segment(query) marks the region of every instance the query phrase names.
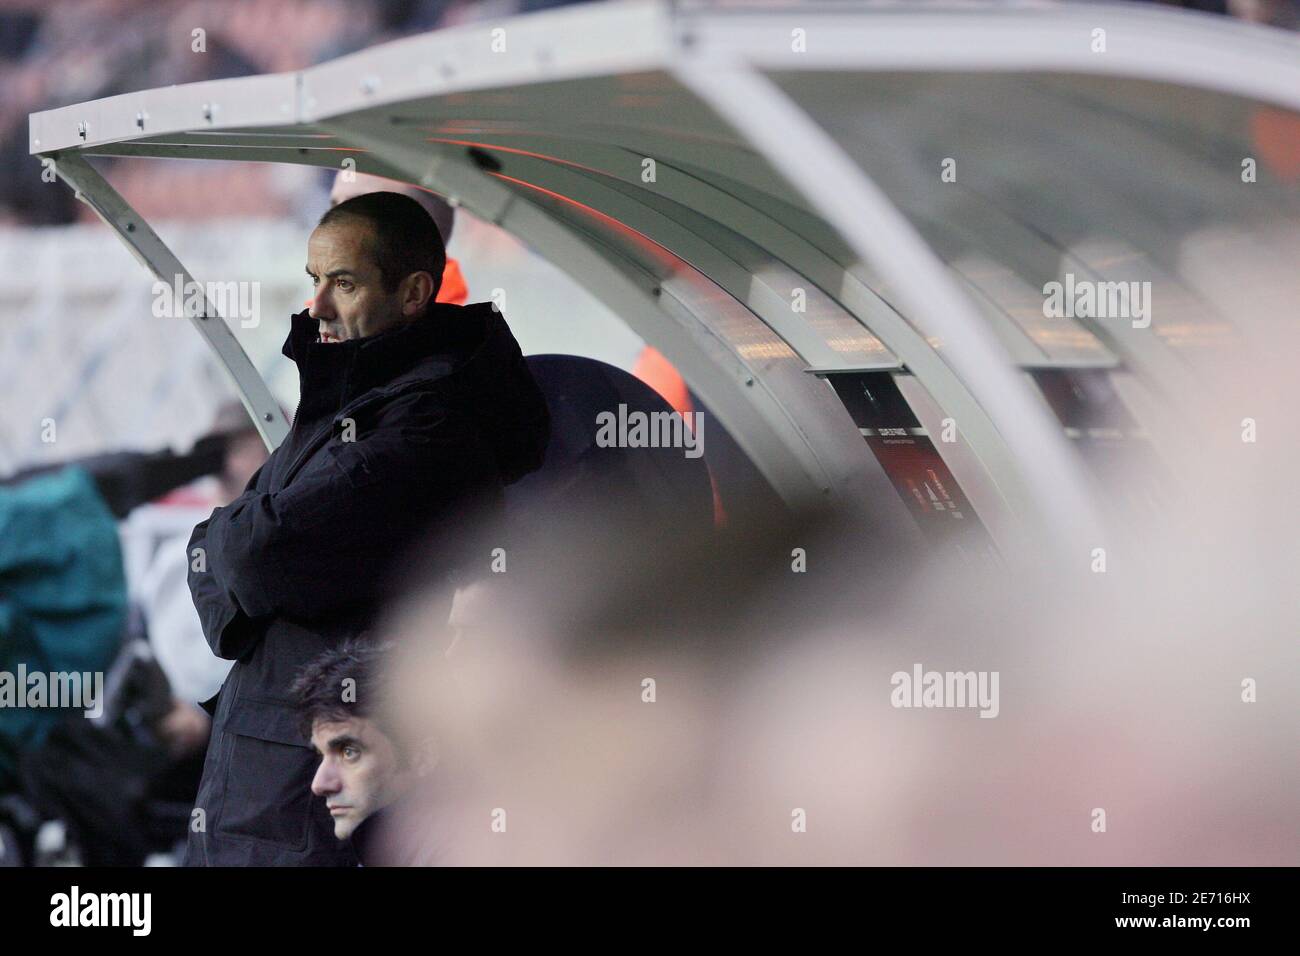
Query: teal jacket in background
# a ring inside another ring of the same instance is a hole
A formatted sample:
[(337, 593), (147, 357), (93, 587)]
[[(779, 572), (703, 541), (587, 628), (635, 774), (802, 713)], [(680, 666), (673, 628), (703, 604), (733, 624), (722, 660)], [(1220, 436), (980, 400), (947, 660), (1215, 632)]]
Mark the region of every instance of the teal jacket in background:
[[(19, 662), (25, 663), (28, 672), (105, 672), (120, 646), (126, 617), (127, 595), (117, 524), (89, 475), (79, 467), (70, 467), (0, 488), (0, 670), (16, 676)], [(38, 745), (61, 717), (78, 711), (0, 706), (0, 793), (13, 788), (18, 753)]]

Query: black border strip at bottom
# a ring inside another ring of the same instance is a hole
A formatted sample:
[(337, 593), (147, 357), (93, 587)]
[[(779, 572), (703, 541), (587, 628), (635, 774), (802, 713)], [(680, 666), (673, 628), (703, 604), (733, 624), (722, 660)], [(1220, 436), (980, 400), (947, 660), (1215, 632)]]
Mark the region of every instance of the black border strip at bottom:
[[(912, 927), (926, 942), (944, 938), (1017, 938), (1027, 934), (1173, 936), (1181, 940), (1281, 929), (1292, 924), (1295, 869), (1069, 869), (1065, 868), (859, 869), (787, 869), (525, 870), (212, 870), (0, 869), (0, 927), (9, 941), (75, 933), (130, 940), (143, 923), (144, 896), (105, 898), (101, 894), (148, 894), (149, 937), (184, 943), (287, 939), (295, 943), (337, 942), (346, 935), (378, 943), (393, 933), (412, 933), (429, 940), (473, 927), (495, 941), (502, 932), (534, 933), (535, 946), (566, 924), (565, 934), (583, 935), (600, 929), (657, 935), (665, 926), (703, 922), (717, 929), (766, 931), (781, 923), (818, 935), (837, 928), (869, 939), (880, 929)], [(118, 926), (51, 925), (71, 922), (73, 886), (77, 888), (78, 916), (121, 910)]]

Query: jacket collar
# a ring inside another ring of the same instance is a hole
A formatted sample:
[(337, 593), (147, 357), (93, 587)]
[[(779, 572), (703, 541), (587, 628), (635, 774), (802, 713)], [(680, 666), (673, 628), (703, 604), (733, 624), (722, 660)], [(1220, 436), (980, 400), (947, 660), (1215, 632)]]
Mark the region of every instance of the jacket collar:
[(323, 388), (347, 400), (375, 387), (389, 383), (432, 355), (454, 351), (467, 340), (477, 337), (470, 309), (446, 303), (433, 303), (423, 317), (373, 336), (337, 343), (319, 343), (318, 322), (305, 310), (292, 317), (290, 330), (281, 352), (298, 365), (303, 393)]

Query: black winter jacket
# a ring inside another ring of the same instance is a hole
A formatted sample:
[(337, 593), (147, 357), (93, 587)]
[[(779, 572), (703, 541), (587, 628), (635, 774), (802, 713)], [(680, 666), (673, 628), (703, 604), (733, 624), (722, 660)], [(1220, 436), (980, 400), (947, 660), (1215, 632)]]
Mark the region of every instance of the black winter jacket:
[[(185, 856), (188, 865), (352, 865), (357, 861), (350, 847), (337, 841), (324, 803), (309, 792), (317, 759), (287, 697), (296, 672), (328, 646), (364, 632), (393, 595), (394, 565), (417, 544), (454, 525), (468, 507), (499, 504), (503, 487), (542, 465), (549, 432), (547, 407), (506, 324), (489, 302), (463, 306), (436, 304), (422, 320), (371, 337), (339, 343), (318, 343), (317, 323), (305, 312), (295, 316), (283, 352), (299, 366), (302, 399), (289, 436), (256, 473), (243, 494), (196, 527), (191, 539), (189, 584), (207, 641), (217, 656), (236, 661), (213, 707), (214, 723)], [(438, 554), (419, 556), (440, 572)]]

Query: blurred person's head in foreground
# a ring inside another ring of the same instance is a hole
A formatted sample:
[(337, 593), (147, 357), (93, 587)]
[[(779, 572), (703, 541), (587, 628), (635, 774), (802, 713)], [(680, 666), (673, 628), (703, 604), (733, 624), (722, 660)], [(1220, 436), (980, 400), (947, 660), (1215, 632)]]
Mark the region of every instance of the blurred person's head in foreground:
[(309, 238), (306, 271), (313, 281), (314, 295), (308, 314), (319, 323), (320, 342), (341, 342), (370, 337), (421, 319), (435, 300), (446, 265), (446, 249), (436, 223), (421, 204), (409, 196), (393, 192), (372, 192), (350, 198), (328, 209)]
[[(1286, 864), (1300, 775), (1286, 758), (1296, 678), (1275, 667), (1295, 627), (1280, 555), (1295, 553), (1295, 521), (1268, 512), (1267, 476), (1292, 472), (1297, 454), (1292, 422), (1280, 422), (1275, 440), (1250, 446), (1227, 433), (1215, 481), (1189, 463), (1176, 472), (1196, 485), (1195, 506), (1170, 519), (1156, 511), (1107, 543), (1123, 564), (1107, 573), (1044, 562), (1034, 573), (938, 546), (917, 556), (883, 530), (838, 514), (807, 522), (774, 518), (750, 535), (727, 530), (709, 540), (663, 524), (639, 526), (627, 514), (555, 515), (539, 546), (525, 547), (501, 531), (484, 542), (509, 558), (452, 628), (461, 632), (450, 658), (443, 652), (441, 603), (413, 607), (397, 625), (399, 735), (437, 726), (442, 756), (462, 790), (418, 789), (411, 827), (441, 826), (451, 864), (1258, 865)], [(995, 695), (991, 709), (960, 695), (961, 682), (988, 679)], [(1276, 693), (1246, 700), (1244, 687), (1267, 668)], [(1291, 390), (1280, 356), (1265, 389)], [(429, 694), (431, 675), (449, 670), (450, 690)], [(1259, 483), (1257, 494), (1237, 494), (1244, 475)], [(1238, 408), (1264, 407), (1266, 397), (1247, 395)], [(901, 679), (918, 691), (908, 700), (896, 696)], [(1139, 458), (1128, 482), (1145, 478)]]
[(391, 732), (386, 712), (384, 674), (387, 646), (355, 639), (323, 653), (302, 671), (291, 690), (302, 724), (321, 760), (310, 788), (316, 796), (324, 798), (340, 841), (354, 835), (361, 824), (383, 809), (402, 799), (416, 781), (431, 770), (436, 759), (428, 746), (406, 748)]
[[(448, 654), (442, 602), (432, 594), (392, 624), (399, 664), (393, 668), (396, 733), (417, 735), (435, 726), (446, 776), (433, 787), (417, 787), (403, 809), (412, 832), (434, 827), (442, 864), (721, 862), (727, 833), (714, 829), (720, 785), (729, 798), (733, 786), (710, 781), (727, 749), (744, 739), (727, 713), (736, 694), (764, 658), (786, 656), (824, 617), (814, 597), (831, 578), (845, 601), (858, 606), (882, 605), (909, 568), (906, 547), (883, 530), (839, 514), (770, 514), (763, 524), (716, 531), (708, 525), (669, 528), (646, 515), (588, 505), (541, 516), (529, 541), (498, 528), (485, 536), (484, 555), (497, 547), (509, 560), (502, 573), (485, 575), (463, 615), (454, 608), (450, 627), (457, 639)], [(860, 533), (849, 548), (833, 538)], [(803, 572), (805, 551), (813, 574)]]

